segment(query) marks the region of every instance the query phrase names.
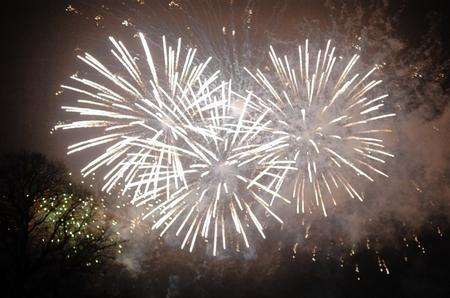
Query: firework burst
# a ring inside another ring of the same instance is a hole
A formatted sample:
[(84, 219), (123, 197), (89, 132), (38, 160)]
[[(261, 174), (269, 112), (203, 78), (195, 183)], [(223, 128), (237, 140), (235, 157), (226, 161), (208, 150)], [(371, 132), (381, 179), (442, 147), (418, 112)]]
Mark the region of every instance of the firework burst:
[[(307, 39), (305, 44), (298, 47), (298, 59), (293, 64), (287, 56), (279, 58), (274, 49), (270, 46), (270, 57), (272, 64), (272, 71), (269, 76), (258, 69), (254, 73), (247, 69), (248, 74), (264, 89), (265, 93), (253, 97), (258, 104), (272, 111), (271, 115), (275, 118), (269, 130), (271, 139), (266, 145), (252, 149), (249, 153), (259, 154), (263, 151), (272, 158), (272, 163), (250, 182), (249, 187), (271, 172), (273, 177), (269, 185), (278, 193), (283, 185), (293, 185), (289, 190), (289, 195), (296, 204), (296, 212), (309, 213), (315, 208), (320, 208), (326, 217), (328, 205), (337, 205), (336, 195), (344, 192), (352, 198), (363, 200), (363, 194), (354, 186), (360, 178), (373, 182), (376, 176), (389, 177), (379, 168), (393, 155), (385, 150), (383, 135), (391, 131), (383, 124), (382, 120), (396, 115), (384, 111), (385, 107), (384, 101), (389, 94), (375, 94), (376, 87), (383, 81), (369, 79), (378, 67), (361, 74), (352, 71), (360, 56), (355, 54), (346, 65), (339, 65), (342, 58), (335, 57), (335, 47), (328, 41), (325, 51), (319, 50), (316, 54), (310, 55)], [(276, 169), (274, 165), (286, 164), (286, 169)]]

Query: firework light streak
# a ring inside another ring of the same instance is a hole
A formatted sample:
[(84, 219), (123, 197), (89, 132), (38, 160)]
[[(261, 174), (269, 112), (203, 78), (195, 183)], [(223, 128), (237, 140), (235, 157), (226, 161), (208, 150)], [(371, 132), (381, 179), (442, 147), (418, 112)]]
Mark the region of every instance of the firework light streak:
[[(262, 96), (254, 96), (259, 105), (271, 110), (274, 119), (270, 128), (272, 139), (268, 145), (250, 149), (248, 153), (259, 154), (262, 150), (271, 152), (274, 165), (282, 163), (289, 165), (289, 169), (282, 170), (268, 167), (264, 170), (264, 174), (273, 176), (270, 186), (278, 193), (283, 185), (290, 181), (293, 187), (289, 189), (290, 196), (296, 203), (296, 213), (310, 212), (314, 208), (319, 208), (327, 217), (327, 205), (336, 205), (336, 193), (340, 190), (352, 198), (363, 200), (363, 194), (356, 189), (354, 182), (361, 177), (373, 183), (376, 175), (390, 177), (379, 168), (392, 154), (386, 151), (382, 136), (391, 130), (380, 124), (381, 120), (395, 116), (394, 113), (383, 112), (384, 102), (389, 94), (373, 95), (374, 88), (383, 82), (379, 80), (371, 80), (370, 76), (378, 69), (374, 67), (362, 75), (358, 73), (353, 74), (352, 70), (359, 59), (359, 55), (354, 55), (344, 67), (338, 65), (342, 57), (335, 57), (335, 49), (329, 40), (324, 51), (320, 50), (315, 54), (310, 54), (307, 41), (298, 47), (297, 61), (293, 64), (287, 56), (279, 57), (271, 45), (269, 54), (274, 70), (268, 75), (257, 69), (255, 73), (246, 68), (247, 73), (266, 91)], [(249, 183), (249, 187), (258, 182), (261, 176), (257, 176)]]

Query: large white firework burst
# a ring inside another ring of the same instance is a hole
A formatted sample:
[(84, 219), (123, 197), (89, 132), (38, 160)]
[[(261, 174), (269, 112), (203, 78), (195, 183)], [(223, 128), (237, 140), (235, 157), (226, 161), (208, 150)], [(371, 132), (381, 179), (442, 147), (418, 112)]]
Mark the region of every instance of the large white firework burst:
[(255, 165), (256, 160), (263, 161), (264, 154), (247, 152), (257, 147), (261, 135), (272, 121), (267, 119), (269, 110), (251, 102), (252, 94), (244, 97), (232, 91), (231, 82), (217, 83), (218, 72), (210, 73), (205, 69), (210, 59), (196, 65), (194, 58), (196, 51), (189, 48), (184, 56), (180, 39), (176, 48), (168, 47), (163, 36), (162, 57), (155, 57), (142, 33), (138, 34), (145, 54), (134, 58), (122, 42), (110, 39), (115, 48), (111, 51), (126, 75), (117, 75), (90, 54), (78, 57), (95, 70), (96, 77), (100, 76), (104, 82), (72, 76), (82, 87), (62, 86), (79, 94), (78, 106), (62, 106), (65, 111), (79, 114), (84, 119), (56, 126), (61, 129), (96, 128), (101, 135), (69, 146), (69, 154), (95, 147), (105, 148), (103, 153), (93, 159), (81, 170), (84, 177), (102, 168), (106, 169), (103, 190), (109, 191), (120, 182), (124, 182), (123, 193), (132, 192), (132, 203), (146, 209), (145, 217), (153, 222), (152, 229), (160, 231), (160, 236), (164, 236), (167, 231), (171, 231), (177, 236), (182, 235), (181, 248), (189, 247), (192, 252), (199, 237), (212, 244), (212, 251), (215, 256), (219, 248), (238, 247), (241, 240), (248, 248), (250, 235), (255, 230), (264, 238), (265, 217), (272, 217), (279, 222), (283, 222), (269, 207), (268, 197), (278, 198), (289, 204), (287, 200), (263, 184), (254, 181), (249, 184), (270, 161)]
[(269, 165), (248, 184), (252, 185), (269, 173), (274, 173), (270, 185), (278, 194), (284, 184), (290, 196), (296, 203), (296, 212), (311, 212), (316, 208), (321, 209), (326, 217), (328, 206), (337, 204), (336, 195), (346, 193), (352, 198), (363, 200), (363, 196), (356, 186), (361, 178), (373, 182), (376, 176), (389, 177), (382, 169), (387, 159), (394, 156), (385, 149), (383, 136), (390, 131), (382, 120), (396, 115), (385, 111), (384, 100), (389, 96), (376, 91), (382, 80), (370, 79), (377, 66), (362, 74), (352, 71), (360, 56), (355, 54), (345, 65), (342, 57), (335, 57), (335, 49), (329, 40), (324, 51), (320, 50), (310, 56), (307, 39), (304, 45), (298, 45), (297, 59), (280, 58), (270, 45), (271, 73), (265, 73), (258, 69), (254, 72), (246, 69), (252, 78), (265, 90), (253, 98), (258, 104), (271, 110), (274, 120), (270, 128), (270, 141), (265, 145), (253, 149), (248, 153), (259, 154), (263, 152), (273, 158), (273, 165), (285, 164), (289, 168), (279, 169)]

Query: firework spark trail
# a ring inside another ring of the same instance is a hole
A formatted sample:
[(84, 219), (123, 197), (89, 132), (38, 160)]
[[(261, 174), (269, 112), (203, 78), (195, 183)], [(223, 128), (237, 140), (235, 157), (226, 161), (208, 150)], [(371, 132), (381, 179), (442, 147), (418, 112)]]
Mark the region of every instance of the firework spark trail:
[[(198, 125), (200, 108), (206, 109), (198, 104), (207, 94), (204, 90), (217, 79), (218, 72), (211, 74), (205, 71), (210, 59), (200, 63), (195, 62), (196, 49), (189, 48), (185, 54), (181, 46), (181, 38), (174, 49), (168, 45), (164, 36), (162, 38), (163, 55), (156, 57), (150, 48), (143, 34), (138, 33), (144, 52), (143, 57), (134, 58), (122, 42), (110, 37), (113, 48), (111, 52), (127, 75), (123, 76), (112, 73), (109, 69), (93, 56), (87, 53), (79, 58), (96, 72), (102, 76), (106, 83), (99, 83), (75, 75), (70, 77), (82, 86), (78, 88), (64, 85), (64, 89), (73, 91), (79, 94), (78, 106), (62, 106), (63, 110), (78, 114), (83, 118), (87, 119), (57, 126), (62, 129), (89, 128), (104, 128), (104, 134), (69, 146), (68, 154), (99, 146), (106, 146), (105, 152), (95, 158), (82, 169), (82, 174), (86, 176), (103, 167), (111, 169), (104, 177), (105, 182), (103, 190), (109, 191), (123, 178), (127, 185), (135, 181), (137, 175), (153, 177), (145, 184), (140, 182), (139, 188), (145, 187), (146, 191), (163, 192), (173, 183), (177, 186), (186, 183), (184, 169), (180, 158), (181, 154), (196, 156), (197, 152), (186, 150), (174, 150), (184, 146), (192, 133), (214, 138), (207, 130)], [(161, 58), (165, 67), (159, 67)], [(126, 185), (124, 192), (128, 189)]]
[[(265, 146), (250, 149), (246, 154), (259, 154), (263, 151), (271, 152), (271, 164), (265, 170), (266, 177), (272, 175), (269, 185), (278, 194), (281, 190), (282, 185), (289, 181), (293, 182), (293, 188), (289, 189), (290, 195), (296, 203), (296, 213), (311, 212), (314, 207), (320, 208), (327, 217), (327, 204), (336, 205), (336, 194), (339, 188), (351, 197), (363, 201), (363, 195), (355, 189), (354, 182), (359, 176), (373, 182), (375, 175), (389, 176), (378, 167), (386, 163), (385, 157), (394, 157), (384, 149), (382, 134), (391, 131), (383, 127), (380, 120), (395, 116), (395, 113), (383, 113), (384, 101), (388, 94), (373, 96), (375, 86), (381, 85), (381, 80), (369, 80), (376, 67), (363, 74), (353, 74), (352, 69), (360, 57), (355, 54), (343, 68), (342, 72), (335, 71), (338, 60), (335, 56), (335, 47), (331, 47), (331, 41), (327, 42), (325, 51), (320, 50), (314, 55), (310, 55), (307, 39), (304, 45), (298, 46), (298, 60), (293, 65), (286, 56), (279, 58), (271, 45), (269, 54), (273, 68), (273, 76), (269, 76), (258, 69), (254, 73), (246, 68), (247, 73), (264, 89), (264, 95), (254, 97), (258, 104), (271, 110), (275, 120), (270, 127), (271, 137), (270, 142)], [(263, 177), (257, 176), (249, 183), (249, 187), (258, 182)], [(283, 169), (276, 169), (281, 164), (288, 166)], [(374, 130), (372, 123), (379, 126)]]
[[(280, 223), (284, 222), (271, 209), (267, 200), (267, 193), (289, 203), (289, 201), (258, 182), (254, 187), (247, 187), (252, 175), (257, 170), (252, 162), (261, 156), (250, 156), (247, 152), (249, 146), (254, 147), (258, 136), (271, 121), (267, 119), (268, 111), (260, 111), (258, 106), (251, 103), (251, 95), (243, 97), (233, 92), (231, 88), (231, 81), (222, 84), (218, 94), (207, 92), (204, 105), (214, 107), (207, 110), (201, 117), (206, 120), (205, 125), (217, 138), (194, 137), (188, 145), (194, 151), (200, 149), (201, 153), (189, 160), (189, 167), (185, 172), (187, 176), (187, 186), (174, 191), (164, 200), (157, 200), (153, 194), (143, 193), (146, 198), (143, 202), (152, 202), (151, 211), (146, 215), (155, 217), (152, 229), (161, 229), (160, 236), (162, 236), (170, 229), (174, 230), (176, 236), (183, 234), (181, 248), (188, 247), (192, 251), (198, 238), (212, 241), (212, 252), (215, 256), (220, 248), (224, 250), (239, 242), (237, 234), (248, 248), (251, 234), (254, 229), (265, 239), (263, 218), (270, 216)], [(260, 116), (256, 119), (250, 119), (248, 111), (257, 111)]]

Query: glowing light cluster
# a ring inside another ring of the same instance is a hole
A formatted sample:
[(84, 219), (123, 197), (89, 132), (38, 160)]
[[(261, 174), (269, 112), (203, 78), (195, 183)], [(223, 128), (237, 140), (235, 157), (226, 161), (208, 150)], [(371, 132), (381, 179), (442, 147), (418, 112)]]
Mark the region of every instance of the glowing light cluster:
[[(71, 193), (63, 193), (60, 195), (40, 198), (36, 200), (36, 207), (34, 210), (35, 219), (33, 223), (33, 232), (45, 248), (48, 249), (53, 246), (63, 247), (67, 249), (65, 257), (70, 258), (77, 255), (87, 248), (83, 246), (90, 241), (93, 243), (110, 245), (114, 247), (117, 241), (115, 235), (109, 235), (107, 230), (106, 216), (102, 211), (105, 207), (101, 201), (97, 201), (92, 197), (80, 197)], [(101, 262), (100, 253), (100, 249), (95, 249), (90, 252), (89, 261), (84, 265), (91, 266)]]

